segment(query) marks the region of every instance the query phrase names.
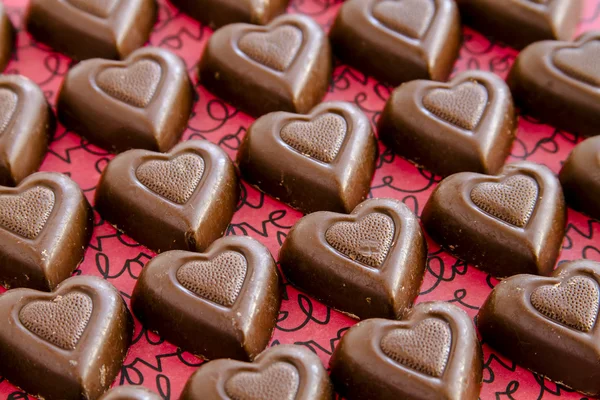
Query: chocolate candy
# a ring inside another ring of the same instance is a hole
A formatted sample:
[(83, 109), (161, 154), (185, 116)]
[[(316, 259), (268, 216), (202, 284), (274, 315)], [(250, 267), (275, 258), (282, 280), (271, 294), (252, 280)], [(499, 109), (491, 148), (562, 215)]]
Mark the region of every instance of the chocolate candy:
[(144, 387), (140, 386), (119, 386), (112, 389), (103, 395), (99, 400), (161, 400), (162, 398), (158, 395), (150, 390)]
[(501, 168), (510, 151), (516, 132), (516, 116), (510, 91), (504, 81), (491, 72), (469, 71), (457, 75), (450, 83), (446, 84), (423, 80), (413, 81), (402, 85), (394, 91), (389, 99), (378, 123), (379, 138), (397, 154), (438, 174), (445, 176), (458, 172), (469, 171), (493, 174)]
[(332, 72), (332, 59), (329, 41), (319, 25), (309, 17), (300, 15), (286, 15), (274, 19), (269, 25), (263, 27), (240, 23), (227, 26), (216, 31), (210, 38), (199, 64), (199, 78), (202, 85), (218, 96), (251, 115), (258, 116), (274, 111), (307, 112), (321, 101), (326, 92)]
[(215, 240), (223, 235), (233, 216), (239, 196), (239, 186), (235, 167), (225, 152), (215, 145), (207, 141), (189, 141), (177, 145), (167, 155), (143, 150), (131, 150), (116, 157), (105, 168), (96, 192), (95, 205), (101, 216), (142, 244), (158, 252), (176, 249), (202, 251)]
[(560, 129), (590, 136), (600, 134), (600, 32), (591, 32), (581, 37), (575, 42), (546, 41), (533, 44), (519, 54), (507, 79), (517, 105), (525, 112)]
[(588, 215), (596, 219), (600, 219), (600, 137), (594, 137), (586, 140), (575, 147), (564, 164), (559, 176), (564, 192), (567, 203), (571, 207)]
[(279, 260), (282, 271), (290, 282), (313, 297), (332, 307), (360, 318), (378, 317), (401, 318), (410, 308), (419, 291), (424, 274), (427, 256), (427, 246), (416, 216), (401, 202), (391, 199), (370, 199), (358, 205), (350, 215), (322, 212), (315, 213), (302, 218), (290, 231), (281, 249)]
[(460, 9), (463, 22), (488, 35), (520, 50), (530, 44), (538, 41), (555, 39), (564, 40), (570, 40), (575, 33), (583, 8), (583, 0), (506, 0), (502, 1), (494, 0), (457, 0)]
[(522, 273), (546, 275), (551, 273), (557, 260), (565, 232), (566, 212), (564, 197), (559, 182), (551, 171), (544, 166), (528, 162), (519, 162), (506, 165), (497, 176), (489, 176), (473, 173), (459, 173), (444, 179), (430, 197), (422, 213), (422, 222), (427, 233), (443, 247), (456, 256), (497, 277), (504, 277)]
[(461, 41), (461, 29), (458, 9), (453, 0), (350, 0), (345, 2), (341, 8), (329, 35), (332, 43), (334, 54), (344, 62), (373, 77), (393, 85), (416, 79), (446, 80), (458, 55)]
[(0, 326), (0, 374), (13, 384), (33, 395), (48, 400), (62, 400), (97, 399), (107, 390), (120, 370), (133, 335), (133, 320), (119, 292), (107, 282), (97, 277), (80, 276), (67, 279), (52, 294), (29, 289), (13, 289), (0, 296), (0, 320), (4, 321)]
[(168, 150), (177, 143), (186, 127), (193, 104), (193, 91), (183, 60), (165, 49), (147, 47), (136, 51), (123, 62), (95, 59), (80, 63), (69, 71), (60, 90), (57, 107), (59, 120), (69, 129), (83, 136), (91, 142), (108, 150), (119, 152), (134, 148), (140, 148), (164, 152)]
[(5, 287), (27, 287), (45, 291), (52, 290), (61, 282), (70, 276), (82, 260), (93, 229), (93, 212), (83, 193), (77, 184), (63, 174), (48, 172), (41, 172), (29, 176), (16, 188), (0, 187), (0, 284)]
[(133, 312), (147, 329), (158, 332), (162, 337), (187, 351), (204, 358), (211, 359), (227, 357), (242, 360), (251, 360), (267, 346), (277, 320), (281, 299), (281, 288), (275, 263), (268, 249), (255, 240), (248, 237), (229, 236), (216, 241), (202, 254), (180, 251), (170, 251), (154, 258), (145, 266), (133, 291), (131, 303)]
[(562, 263), (551, 277), (540, 277), (529, 275), (519, 275), (503, 281), (496, 286), (480, 310), (477, 319), (477, 325), (484, 341), (495, 349), (517, 363), (563, 385), (594, 397), (600, 395), (600, 363), (598, 357), (600, 350), (599, 330), (597, 324), (600, 293), (600, 263), (585, 260)]
[(6, 66), (9, 62), (11, 58), (15, 42), (16, 34), (15, 30), (6, 12), (4, 5), (0, 3), (0, 72), (4, 70)]
[(349, 212), (367, 196), (375, 168), (377, 144), (368, 118), (353, 104), (341, 102), (321, 103), (307, 115), (277, 112), (261, 117), (250, 126), (238, 152), (237, 159), (243, 178), (266, 193), (304, 212), (323, 210)]
[(259, 355), (252, 364), (231, 360), (217, 360), (203, 364), (192, 376), (188, 381), (181, 396), (181, 400), (211, 399), (216, 400), (243, 399), (248, 400), (254, 399), (267, 400), (332, 400), (334, 395), (327, 373), (319, 358), (309, 350), (301, 346), (293, 345), (279, 345), (270, 348)]
[(473, 325), (468, 315), (458, 307), (445, 302), (431, 302), (418, 304), (403, 321), (372, 319), (360, 322), (349, 330), (342, 338), (330, 360), (331, 378), (338, 392), (349, 400), (393, 399), (416, 400), (446, 399), (451, 400), (478, 400), (482, 381), (482, 351)]
[(82, 0), (31, 0), (26, 15), (26, 28), (35, 39), (72, 58), (80, 60), (98, 57), (110, 59), (117, 59), (124, 58), (147, 41), (157, 17), (157, 6), (155, 0), (104, 0), (100, 1)]

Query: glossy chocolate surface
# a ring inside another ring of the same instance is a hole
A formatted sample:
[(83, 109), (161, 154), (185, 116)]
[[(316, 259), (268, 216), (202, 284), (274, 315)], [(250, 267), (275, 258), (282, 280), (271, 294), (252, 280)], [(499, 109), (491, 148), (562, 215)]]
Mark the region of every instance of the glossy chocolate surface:
[(377, 151), (377, 144), (369, 120), (356, 105), (343, 102), (327, 102), (317, 106), (307, 116), (283, 112), (277, 112), (266, 115), (255, 121), (248, 129), (237, 156), (237, 160), (243, 179), (273, 197), (305, 213), (322, 210), (349, 212), (367, 196), (375, 167)]
[(0, 374), (13, 384), (35, 396), (49, 400), (60, 400), (97, 399), (108, 389), (119, 372), (131, 341), (133, 332), (133, 320), (120, 294), (112, 285), (98, 277), (80, 276), (67, 279), (52, 294), (29, 289), (13, 289), (0, 296), (0, 319), (5, 322), (0, 325)]
[(279, 345), (270, 348), (261, 353), (252, 364), (233, 360), (216, 360), (203, 364), (192, 376), (188, 381), (181, 396), (181, 400), (213, 399), (218, 400), (240, 399), (249, 400), (332, 400), (334, 395), (328, 375), (319, 358), (305, 347), (296, 345)]
[(339, 394), (350, 400), (397, 400), (478, 400), (482, 381), (482, 353), (473, 324), (468, 315), (458, 307), (444, 302), (427, 302), (416, 305), (403, 321), (372, 319), (359, 322), (344, 335), (335, 350), (330, 362), (331, 378)]
[(162, 399), (159, 395), (148, 389), (144, 387), (140, 386), (131, 386), (119, 386), (112, 389), (104, 394), (99, 400), (160, 400)]
[(51, 172), (40, 172), (29, 176), (16, 188), (0, 187), (0, 284), (6, 288), (17, 287), (27, 287), (45, 291), (52, 290), (61, 282), (70, 276), (82, 260), (93, 229), (93, 213), (89, 204), (79, 186), (65, 175)]
[(413, 81), (402, 85), (395, 90), (389, 99), (378, 123), (379, 138), (396, 153), (414, 163), (443, 176), (465, 171), (470, 171), (491, 174), (496, 173), (503, 165), (510, 151), (516, 132), (516, 116), (510, 91), (504, 81), (492, 73), (479, 71), (468, 71), (458, 75), (450, 82), (445, 84), (424, 80)]
[(0, 72), (4, 70), (11, 58), (15, 43), (16, 33), (15, 29), (12, 24), (6, 12), (4, 4), (0, 4)]
[(304, 217), (290, 231), (280, 251), (279, 260), (282, 271), (288, 280), (303, 291), (334, 308), (361, 318), (381, 317), (394, 319), (402, 317), (410, 309), (422, 283), (427, 257), (427, 246), (416, 216), (401, 202), (391, 199), (371, 199), (359, 204), (350, 215), (327, 212), (317, 212)]
[(600, 328), (597, 323), (598, 310), (600, 295), (600, 263), (584, 260), (562, 263), (551, 277), (541, 277), (530, 275), (519, 275), (503, 281), (496, 286), (480, 310), (477, 319), (478, 329), (486, 343), (515, 362), (554, 381), (578, 391), (594, 396), (600, 395)]
[(239, 185), (234, 165), (225, 152), (216, 145), (206, 141), (188, 141), (179, 144), (166, 154), (157, 153), (144, 150), (131, 150), (116, 157), (105, 168), (96, 192), (95, 205), (102, 217), (137, 241), (155, 251), (180, 250), (202, 251), (225, 233), (235, 211), (239, 196)]
[(591, 32), (584, 35), (574, 42), (546, 41), (533, 44), (519, 54), (507, 79), (516, 103), (523, 112), (531, 115), (562, 130), (589, 136), (598, 135), (600, 131), (600, 32)]
[(193, 91), (184, 62), (179, 57), (168, 51), (160, 48), (145, 47), (135, 52), (124, 61), (112, 61), (101, 59), (95, 59), (81, 62), (69, 71), (60, 90), (57, 107), (59, 119), (65, 127), (83, 136), (91, 142), (110, 151), (120, 152), (134, 148), (140, 148), (163, 152), (167, 151), (176, 144), (187, 126), (193, 103)]
[(327, 90), (332, 71), (332, 59), (329, 40), (318, 24), (309, 17), (301, 15), (285, 15), (276, 18), (265, 27), (241, 23), (229, 25), (218, 30), (211, 36), (199, 63), (199, 79), (201, 84), (216, 95), (252, 116), (258, 116), (275, 111), (284, 111), (306, 113), (321, 101)]
[(445, 81), (451, 72), (459, 51), (462, 36), (458, 9), (453, 0), (410, 0), (406, 1), (384, 0), (349, 0), (344, 3), (329, 34), (334, 54), (344, 62), (365, 73), (392, 85), (397, 85), (414, 79), (429, 79)]
[(132, 310), (145, 327), (185, 350), (206, 359), (231, 358), (242, 360), (251, 360), (267, 346), (277, 320), (281, 299), (281, 287), (275, 263), (268, 249), (257, 241), (248, 237), (229, 236), (216, 241), (202, 254), (180, 251), (170, 251), (154, 258), (144, 268), (132, 294)]
[(456, 256), (497, 277), (504, 277), (522, 273), (547, 275), (552, 272), (561, 248), (566, 226), (566, 208), (561, 186), (555, 176), (547, 167), (529, 162), (520, 162), (506, 165), (495, 177), (473, 173), (459, 173), (444, 179), (435, 190), (426, 204), (422, 214), (423, 225), (428, 234), (440, 245)]

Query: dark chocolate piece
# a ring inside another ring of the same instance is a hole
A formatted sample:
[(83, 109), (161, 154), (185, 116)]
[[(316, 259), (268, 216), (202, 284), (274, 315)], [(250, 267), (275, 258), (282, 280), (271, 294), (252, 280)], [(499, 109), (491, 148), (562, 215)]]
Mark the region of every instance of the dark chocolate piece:
[(119, 386), (112, 389), (103, 395), (99, 400), (160, 400), (162, 399), (159, 395), (148, 389), (144, 387), (140, 386)]
[(494, 174), (501, 168), (510, 152), (517, 128), (516, 116), (510, 91), (504, 81), (491, 72), (467, 71), (456, 76), (451, 82), (446, 84), (423, 80), (413, 81), (402, 85), (394, 91), (389, 99), (378, 123), (379, 138), (396, 153), (414, 163), (443, 176), (465, 171), (469, 171)]
[(444, 81), (448, 78), (459, 52), (462, 36), (458, 9), (453, 0), (349, 0), (344, 3), (329, 34), (334, 54), (344, 62), (373, 77), (393, 85), (417, 79), (430, 79)]
[(29, 176), (16, 188), (0, 187), (0, 285), (7, 287), (27, 287), (45, 291), (52, 290), (61, 282), (69, 277), (82, 260), (93, 229), (93, 213), (89, 204), (79, 186), (65, 175), (51, 172), (40, 172)]
[(127, 57), (131, 52), (144, 45), (147, 41), (157, 17), (157, 3), (153, 0), (31, 0), (26, 15), (26, 28), (35, 39), (76, 60), (82, 60), (96, 57), (110, 59), (119, 59)]
[(59, 119), (65, 127), (83, 136), (91, 142), (108, 150), (120, 152), (134, 148), (140, 148), (163, 152), (167, 151), (177, 143), (187, 126), (193, 103), (193, 91), (184, 62), (179, 57), (168, 51), (160, 48), (146, 47), (136, 51), (124, 61), (112, 61), (101, 59), (95, 59), (81, 62), (69, 71), (60, 90), (57, 107)]
[(279, 345), (270, 348), (261, 353), (252, 364), (231, 360), (217, 360), (203, 364), (191, 377), (188, 381), (181, 396), (181, 400), (211, 399), (216, 400), (332, 400), (334, 395), (328, 375), (319, 358), (307, 348), (296, 345)]
[(594, 397), (600, 395), (600, 328), (597, 322), (600, 294), (600, 264), (587, 260), (562, 263), (550, 277), (541, 277), (530, 275), (519, 275), (503, 281), (496, 286), (480, 310), (477, 319), (477, 325), (484, 341), (501, 353), (520, 365), (563, 385)]
[(442, 180), (425, 205), (422, 215), (423, 226), (429, 235), (443, 247), (456, 256), (497, 277), (505, 277), (521, 273), (547, 275), (552, 272), (560, 251), (565, 233), (566, 217), (566, 208), (561, 186), (553, 173), (544, 166), (528, 162), (520, 162), (506, 165), (496, 177), (472, 173), (459, 173)]
[(535, 117), (560, 129), (589, 136), (598, 135), (600, 131), (600, 32), (590, 32), (574, 42), (546, 41), (533, 44), (519, 54), (507, 79), (516, 103), (522, 111)]
[(248, 130), (237, 156), (237, 162), (244, 179), (269, 195), (307, 213), (322, 210), (349, 212), (367, 196), (375, 168), (377, 145), (369, 120), (356, 105), (343, 102), (320, 103), (307, 116), (282, 112), (275, 112), (262, 117), (253, 123)]
[(0, 374), (13, 384), (33, 395), (48, 400), (62, 400), (97, 399), (107, 390), (119, 372), (131, 341), (133, 332), (133, 320), (120, 294), (112, 285), (100, 278), (89, 276), (79, 276), (65, 280), (52, 294), (29, 289), (13, 289), (0, 296), (0, 319), (5, 322), (0, 325)]
[(391, 400), (395, 399), (412, 400), (477, 400), (481, 389), (482, 377), (482, 353), (473, 324), (468, 315), (458, 307), (444, 302), (430, 302), (417, 305), (403, 321), (372, 319), (360, 322), (345, 334), (336, 348), (330, 362), (331, 378), (338, 392), (349, 400)]
[(290, 231), (280, 251), (279, 260), (282, 271), (288, 280), (303, 291), (330, 306), (361, 318), (380, 317), (393, 319), (402, 317), (411, 307), (418, 294), (425, 270), (427, 255), (427, 246), (416, 216), (401, 202), (391, 199), (370, 199), (358, 205), (350, 215), (322, 212), (315, 213), (302, 218)]
[(166, 155), (145, 150), (131, 150), (116, 157), (105, 168), (96, 192), (95, 205), (102, 217), (137, 241), (155, 251), (180, 250), (202, 251), (224, 234), (236, 208), (240, 189), (234, 165), (225, 152), (211, 142), (195, 140), (179, 144)]
[(12, 56), (12, 53), (14, 49), (16, 37), (16, 32), (6, 12), (4, 4), (0, 4), (0, 72), (4, 71)]
[(154, 258), (145, 266), (133, 291), (131, 303), (133, 312), (147, 329), (158, 332), (160, 336), (185, 350), (206, 359), (231, 358), (242, 360), (251, 360), (267, 346), (277, 320), (281, 299), (281, 287), (275, 262), (267, 248), (252, 238), (231, 236), (216, 241), (202, 254), (180, 251), (170, 251)]
[(284, 111), (306, 113), (321, 101), (327, 90), (332, 71), (332, 57), (328, 38), (317, 23), (307, 16), (299, 15), (285, 15), (276, 18), (266, 27), (240, 23), (227, 26), (218, 30), (211, 36), (200, 61), (199, 70), (199, 78), (202, 85), (218, 96), (251, 115), (258, 116), (275, 111)]
[(571, 40), (575, 32), (583, 10), (583, 0), (577, 0), (472, 0), (457, 0), (461, 15), (464, 23), (473, 27), (486, 35), (490, 36), (518, 49), (521, 49), (534, 42), (545, 40)]

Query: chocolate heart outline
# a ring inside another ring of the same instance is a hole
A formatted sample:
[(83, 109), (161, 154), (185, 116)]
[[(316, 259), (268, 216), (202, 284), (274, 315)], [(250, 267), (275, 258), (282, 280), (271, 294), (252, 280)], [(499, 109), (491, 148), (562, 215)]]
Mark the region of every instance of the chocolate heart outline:
[[(569, 72), (566, 68), (572, 68), (571, 62), (577, 64), (577, 60), (576, 57), (580, 54), (571, 54), (570, 57), (565, 60), (561, 58), (559, 59), (561, 52), (566, 52), (583, 51), (586, 46), (590, 46), (593, 42), (596, 46), (600, 46), (600, 37), (596, 40), (590, 40), (580, 44), (581, 45), (570, 47), (565, 47), (554, 50), (551, 56), (552, 60), (552, 65), (564, 75), (574, 81), (580, 82), (580, 83), (597, 89), (600, 88), (600, 75), (590, 78), (591, 73), (587, 71), (580, 72), (582, 71)], [(591, 82), (592, 78), (597, 82)], [(581, 76), (575, 76), (575, 74), (579, 74)], [(564, 65), (565, 63), (569, 63), (568, 65)], [(559, 65), (561, 62), (563, 66)], [(596, 50), (600, 52), (597, 48)]]
[[(427, 21), (423, 21), (422, 31), (417, 33), (416, 37), (409, 34), (398, 31), (384, 22), (381, 18), (375, 15), (379, 13), (378, 8), (384, 8), (381, 6), (391, 4), (397, 5), (402, 0), (394, 2), (395, 1), (386, 1), (377, 2), (372, 9), (371, 15), (381, 24), (396, 34), (403, 36), (410, 39), (419, 41), (423, 37), (426, 35), (435, 17), (436, 11), (436, 5), (434, 0), (431, 0), (430, 4), (433, 3), (433, 11), (431, 15), (427, 16)], [(405, 27), (406, 30), (409, 27)]]
[[(85, 2), (87, 0), (63, 0), (68, 4), (76, 8), (81, 11), (92, 15), (98, 18), (102, 19), (106, 19), (112, 14), (113, 10), (117, 5), (120, 0), (112, 0), (107, 6), (106, 4), (100, 9), (97, 4), (93, 5), (86, 5)], [(75, 4), (79, 1), (85, 4)], [(87, 10), (83, 7), (88, 7), (89, 9)]]

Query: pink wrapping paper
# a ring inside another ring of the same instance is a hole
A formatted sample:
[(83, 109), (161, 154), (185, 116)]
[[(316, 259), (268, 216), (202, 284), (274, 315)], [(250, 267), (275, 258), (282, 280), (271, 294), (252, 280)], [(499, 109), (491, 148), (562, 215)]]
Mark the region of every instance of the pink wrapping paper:
[[(157, 392), (165, 399), (177, 399), (187, 379), (200, 364), (200, 360), (147, 331), (136, 321), (134, 343), (114, 384), (141, 384)], [(286, 292), (271, 345), (293, 343), (308, 347), (318, 355), (326, 366), (333, 350), (342, 335), (355, 321), (329, 308), (286, 284)], [(155, 254), (119, 233), (96, 214), (96, 227), (84, 260), (76, 273), (103, 277), (116, 286), (127, 300), (144, 265)], [(425, 279), (418, 301), (441, 300), (456, 303), (473, 317), (497, 281), (486, 274), (450, 256), (429, 239), (429, 260)], [(585, 397), (546, 380), (504, 358), (484, 344), (484, 381), (481, 399), (581, 399)], [(285, 234), (302, 215), (244, 183), (239, 208), (228, 230), (227, 235), (249, 235), (264, 243), (276, 258)], [(41, 86), (50, 102), (54, 104), (58, 88), (72, 61), (35, 42), (22, 28), (26, 0), (4, 0), (10, 17), (19, 30), (17, 50), (5, 73), (22, 73)], [(218, 144), (233, 158), (252, 119), (201, 88), (197, 87), (199, 97), (183, 139), (206, 139)], [(40, 170), (62, 172), (72, 177), (83, 189), (91, 202), (101, 171), (113, 156), (87, 142), (75, 134), (60, 127)], [(381, 153), (370, 196), (399, 198), (418, 214), (440, 178), (395, 156), (380, 145)], [(212, 31), (180, 13), (164, 0), (159, 0), (159, 18), (149, 43), (171, 50), (186, 61), (192, 79), (196, 82), (196, 64)], [(560, 131), (522, 116), (510, 161), (527, 160), (545, 164), (556, 172), (580, 138), (570, 133)], [(392, 88), (382, 84), (347, 66), (338, 64), (326, 100), (342, 100), (356, 103), (375, 123)], [(494, 42), (469, 28), (464, 28), (464, 46), (455, 70), (477, 69), (490, 70), (505, 78), (517, 52)], [(585, 259), (600, 260), (600, 246), (596, 246), (600, 224), (569, 209), (568, 228), (560, 260)], [(328, 29), (341, 5), (342, 0), (292, 0), (288, 12), (308, 14)], [(600, 0), (587, 0), (579, 33), (600, 27)], [(27, 399), (28, 395), (0, 378), (0, 399)]]

